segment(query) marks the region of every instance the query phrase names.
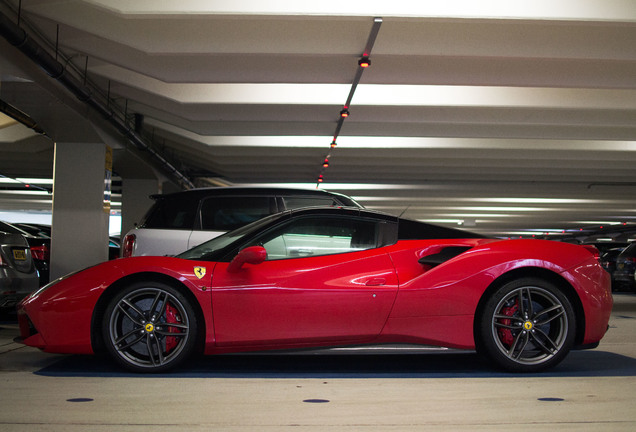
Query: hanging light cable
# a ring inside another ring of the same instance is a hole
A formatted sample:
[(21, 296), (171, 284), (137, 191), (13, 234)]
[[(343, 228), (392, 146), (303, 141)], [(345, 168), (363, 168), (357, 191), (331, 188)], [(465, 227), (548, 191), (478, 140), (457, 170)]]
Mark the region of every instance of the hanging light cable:
[[(362, 73), (371, 65), (370, 54), (373, 47), (383, 21), (381, 17), (375, 17), (363, 54), (358, 62), (358, 67), (347, 99), (340, 113), (339, 119), (337, 123), (335, 132), (329, 148), (334, 149), (336, 146), (336, 142), (345, 119), (349, 117), (350, 114), (349, 109), (353, 96), (362, 76)], [(329, 165), (329, 159), (331, 155), (330, 153), (323, 163), (321, 171), (317, 180), (316, 189), (324, 182), (323, 172)]]

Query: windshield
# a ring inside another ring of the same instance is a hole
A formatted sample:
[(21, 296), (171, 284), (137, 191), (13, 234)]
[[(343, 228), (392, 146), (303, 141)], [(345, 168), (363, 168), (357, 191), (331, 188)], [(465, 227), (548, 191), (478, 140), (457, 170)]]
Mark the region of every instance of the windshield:
[(179, 258), (193, 260), (213, 260), (218, 259), (217, 254), (233, 243), (238, 242), (243, 238), (254, 232), (258, 232), (264, 226), (268, 224), (272, 221), (279, 218), (280, 214), (271, 215), (235, 230), (231, 231), (201, 244), (176, 256)]

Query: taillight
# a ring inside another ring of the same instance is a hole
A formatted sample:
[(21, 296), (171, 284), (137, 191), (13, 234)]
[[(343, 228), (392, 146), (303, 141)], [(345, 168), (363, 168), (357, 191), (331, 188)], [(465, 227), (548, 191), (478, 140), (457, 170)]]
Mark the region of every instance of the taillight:
[(123, 258), (132, 257), (135, 244), (136, 240), (136, 235), (134, 234), (129, 234), (125, 236), (122, 248)]
[(590, 252), (591, 252), (596, 260), (600, 260), (600, 253), (598, 249), (595, 246), (591, 245), (581, 245), (585, 248)]
[(32, 256), (35, 259), (43, 261), (48, 261), (50, 257), (50, 251), (47, 245), (43, 243), (43, 245), (38, 246), (34, 246), (30, 247)]

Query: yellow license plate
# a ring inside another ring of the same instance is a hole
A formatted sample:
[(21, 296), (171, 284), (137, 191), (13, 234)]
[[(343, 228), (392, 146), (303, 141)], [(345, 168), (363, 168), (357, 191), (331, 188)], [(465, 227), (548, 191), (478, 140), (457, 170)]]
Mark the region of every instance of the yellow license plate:
[(13, 250), (13, 256), (16, 261), (24, 261), (27, 259), (26, 252), (25, 250)]

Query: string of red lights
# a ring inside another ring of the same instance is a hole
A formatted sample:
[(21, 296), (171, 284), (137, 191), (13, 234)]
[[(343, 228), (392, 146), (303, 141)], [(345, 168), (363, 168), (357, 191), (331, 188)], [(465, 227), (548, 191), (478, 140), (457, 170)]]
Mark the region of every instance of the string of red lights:
[(358, 66), (348, 97), (339, 114), (339, 118), (336, 127), (330, 146), (330, 150), (324, 159), (319, 175), (318, 175), (316, 188), (319, 188), (320, 184), (324, 182), (324, 175), (326, 170), (329, 166), (333, 151), (337, 146), (337, 139), (345, 119), (350, 116), (349, 110), (354, 93), (365, 69), (371, 65), (370, 54), (376, 39), (382, 23), (383, 19), (377, 16), (374, 20), (364, 51), (358, 62)]

